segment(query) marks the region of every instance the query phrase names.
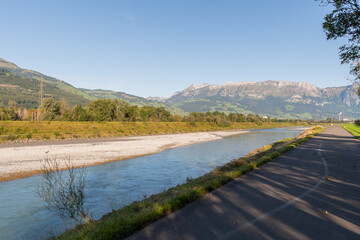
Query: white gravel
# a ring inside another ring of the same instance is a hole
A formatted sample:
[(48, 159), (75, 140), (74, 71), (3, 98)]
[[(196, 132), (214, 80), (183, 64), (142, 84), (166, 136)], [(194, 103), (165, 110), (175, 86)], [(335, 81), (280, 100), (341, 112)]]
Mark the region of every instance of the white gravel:
[(68, 155), (73, 165), (80, 166), (84, 165), (87, 166), (111, 161), (125, 159), (143, 155), (156, 153), (164, 150), (192, 144), (202, 142), (221, 139), (228, 136), (245, 133), (247, 131), (219, 131), (217, 132), (206, 132), (179, 134), (127, 137), (114, 139), (114, 141), (95, 139), (89, 142), (72, 144), (71, 142), (63, 144), (40, 144), (36, 146), (27, 145), (16, 146), (16, 144), (0, 148), (0, 174), (3, 178), (16, 174), (36, 171), (41, 169), (43, 160), (47, 155), (51, 158), (56, 158), (63, 167)]

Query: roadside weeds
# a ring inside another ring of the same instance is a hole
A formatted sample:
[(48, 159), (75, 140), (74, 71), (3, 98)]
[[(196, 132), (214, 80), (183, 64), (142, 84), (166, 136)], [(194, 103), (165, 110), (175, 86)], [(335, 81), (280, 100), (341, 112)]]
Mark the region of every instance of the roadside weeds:
[(360, 126), (359, 126), (355, 124), (342, 124), (341, 126), (347, 131), (355, 137), (355, 138), (360, 139)]

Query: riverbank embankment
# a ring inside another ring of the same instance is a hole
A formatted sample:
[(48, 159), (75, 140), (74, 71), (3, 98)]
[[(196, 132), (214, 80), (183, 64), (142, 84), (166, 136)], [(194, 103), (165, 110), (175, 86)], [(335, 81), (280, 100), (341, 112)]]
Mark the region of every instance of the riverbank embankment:
[(70, 157), (73, 166), (89, 166), (114, 161), (132, 158), (155, 153), (169, 149), (202, 142), (216, 140), (229, 136), (242, 133), (247, 129), (255, 129), (285, 127), (308, 126), (308, 123), (282, 122), (264, 122), (260, 124), (250, 122), (232, 123), (228, 126), (220, 126), (215, 123), (201, 122), (190, 123), (186, 122), (111, 122), (104, 123), (88, 122), (37, 122), (15, 121), (1, 121), (0, 126), (0, 137), (3, 142), (0, 146), (0, 182), (23, 178), (41, 173), (42, 161), (46, 158), (56, 159), (59, 163), (61, 168), (66, 168), (66, 163)]
[(0, 143), (9, 144), (23, 142), (23, 143), (58, 140), (69, 140), (89, 138), (104, 138), (113, 137), (136, 136), (141, 136), (165, 134), (171, 134), (197, 132), (252, 129), (273, 128), (277, 128), (303, 126), (310, 126), (305, 122), (233, 122), (223, 125), (212, 122), (81, 122), (45, 121), (40, 122), (30, 121), (0, 121)]

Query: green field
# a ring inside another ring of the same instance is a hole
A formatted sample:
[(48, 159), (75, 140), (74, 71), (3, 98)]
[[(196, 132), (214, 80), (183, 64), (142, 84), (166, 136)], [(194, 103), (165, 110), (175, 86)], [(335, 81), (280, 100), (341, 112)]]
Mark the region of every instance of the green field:
[(342, 127), (353, 135), (357, 138), (360, 139), (360, 126), (359, 126), (355, 124), (342, 124)]
[(236, 122), (232, 123), (228, 126), (220, 126), (215, 123), (203, 122), (197, 122), (193, 123), (185, 122), (80, 122), (44, 121), (40, 122), (28, 121), (0, 121), (0, 142), (40, 140), (63, 139), (88, 138), (108, 137), (148, 135), (181, 133), (198, 132), (210, 131), (229, 130), (252, 129), (286, 127), (309, 126), (309, 123), (270, 122), (263, 122), (259, 124), (252, 122)]

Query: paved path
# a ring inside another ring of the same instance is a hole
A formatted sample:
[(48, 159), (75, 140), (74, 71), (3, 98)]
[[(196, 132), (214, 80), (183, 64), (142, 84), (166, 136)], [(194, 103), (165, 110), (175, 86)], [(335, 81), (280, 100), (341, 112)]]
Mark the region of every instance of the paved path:
[(360, 142), (339, 126), (334, 126), (298, 147), (254, 171), (222, 187), (201, 199), (161, 219), (130, 237), (129, 239), (327, 239), (360, 239)]

